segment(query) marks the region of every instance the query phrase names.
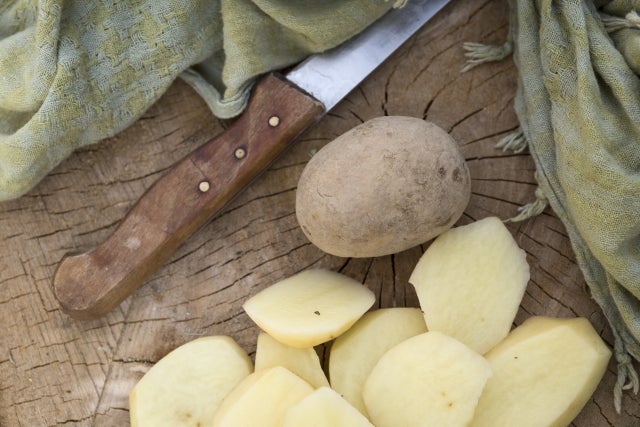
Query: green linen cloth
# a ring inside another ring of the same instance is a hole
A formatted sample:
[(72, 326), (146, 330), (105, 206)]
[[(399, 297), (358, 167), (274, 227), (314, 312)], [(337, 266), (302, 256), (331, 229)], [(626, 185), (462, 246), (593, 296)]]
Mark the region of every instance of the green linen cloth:
[(627, 0), (602, 1), (574, 0), (511, 0), (511, 27), (509, 41), (502, 46), (467, 45), (469, 62), (467, 69), (490, 59), (501, 59), (511, 51), (518, 70), (518, 87), (515, 100), (515, 108), (521, 127), (521, 133), (507, 137), (498, 145), (519, 150), (528, 147), (536, 166), (536, 176), (539, 186), (536, 201), (525, 207), (518, 219), (523, 219), (541, 212), (548, 203), (566, 226), (573, 248), (593, 298), (600, 305), (612, 328), (615, 339), (614, 353), (618, 363), (618, 380), (614, 390), (616, 409), (620, 411), (622, 389), (632, 388), (637, 394), (639, 381), (631, 359), (640, 360), (640, 77), (640, 20), (635, 11), (640, 2)]
[(176, 78), (181, 76), (200, 93), (216, 116), (225, 119), (239, 114), (245, 106), (252, 82), (261, 74), (293, 64), (310, 54), (328, 49), (353, 36), (395, 5), (386, 0), (135, 0), (126, 2), (113, 0), (6, 0), (0, 3), (0, 200), (16, 198), (30, 189), (74, 150), (116, 134), (134, 122), (159, 98)]

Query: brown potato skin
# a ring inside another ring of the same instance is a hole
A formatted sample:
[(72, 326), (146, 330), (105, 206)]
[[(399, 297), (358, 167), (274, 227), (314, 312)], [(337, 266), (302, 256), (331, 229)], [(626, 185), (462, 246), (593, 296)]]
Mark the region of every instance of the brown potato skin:
[(372, 119), (350, 130), (329, 143), (313, 156), (301, 174), (296, 194), (296, 217), (303, 231), (309, 240), (324, 252), (341, 257), (374, 257), (397, 253), (430, 240), (453, 226), (468, 204), (470, 196), (470, 178), (468, 168), (455, 140), (445, 131), (434, 124), (417, 118), (400, 116), (386, 116)]

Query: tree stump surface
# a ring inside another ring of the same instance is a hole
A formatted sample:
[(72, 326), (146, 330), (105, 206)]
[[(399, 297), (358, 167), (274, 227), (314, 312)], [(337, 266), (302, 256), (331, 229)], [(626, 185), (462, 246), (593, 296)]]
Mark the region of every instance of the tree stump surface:
[[(508, 9), (506, 0), (471, 2), (453, 1), (234, 200), (214, 219), (187, 241), (149, 281), (106, 317), (93, 321), (75, 321), (61, 312), (52, 290), (52, 276), (63, 255), (93, 248), (107, 238), (141, 194), (172, 164), (230, 125), (214, 118), (192, 88), (178, 80), (138, 122), (114, 137), (75, 153), (23, 198), (0, 204), (0, 426), (129, 426), (128, 395), (132, 387), (154, 363), (177, 346), (200, 336), (221, 334), (230, 335), (253, 356), (258, 330), (241, 309), (246, 298), (273, 283), (311, 266), (337, 270), (362, 282), (376, 293), (378, 307), (417, 306), (419, 301), (407, 279), (427, 244), (390, 256), (368, 259), (348, 259), (329, 256), (312, 245), (304, 236), (295, 219), (295, 193), (298, 178), (311, 155), (332, 139), (366, 120), (383, 115), (405, 115), (428, 119), (448, 131), (459, 143), (472, 175), (472, 197), (459, 225), (491, 215), (505, 219), (515, 215), (519, 207), (535, 199), (534, 163), (527, 153), (502, 152), (494, 144), (519, 127), (512, 105), (517, 83), (516, 70), (511, 59), (483, 65), (463, 74), (463, 42), (503, 43), (508, 32)], [(550, 209), (531, 220), (507, 224), (531, 264), (531, 279), (514, 324), (518, 324), (533, 315), (588, 318), (611, 347), (613, 336), (599, 307), (592, 301), (563, 226)], [(577, 427), (636, 426), (640, 424), (640, 398), (625, 392), (621, 415), (614, 411), (612, 392), (617, 372), (613, 361), (596, 392), (572, 425)]]

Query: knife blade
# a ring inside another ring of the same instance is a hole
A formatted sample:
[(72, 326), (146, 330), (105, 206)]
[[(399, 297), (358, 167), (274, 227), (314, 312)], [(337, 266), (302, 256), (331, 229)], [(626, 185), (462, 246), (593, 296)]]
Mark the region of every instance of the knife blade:
[(65, 256), (56, 269), (53, 280), (54, 293), (63, 311), (75, 319), (95, 319), (108, 313), (141, 285), (172, 256), (184, 241), (210, 220), (238, 193), (263, 171), (294, 141), (356, 87), (379, 65), (440, 10), (449, 0), (410, 0), (401, 8), (393, 9), (356, 36), (334, 49), (308, 58), (285, 75), (269, 74), (256, 84), (246, 109), (230, 128), (200, 147), (177, 163), (141, 196), (110, 237), (91, 251), (82, 254)]

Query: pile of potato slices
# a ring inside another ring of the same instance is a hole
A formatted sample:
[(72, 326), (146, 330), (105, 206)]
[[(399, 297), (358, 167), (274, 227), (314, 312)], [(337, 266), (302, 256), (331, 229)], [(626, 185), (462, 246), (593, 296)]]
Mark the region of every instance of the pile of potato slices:
[[(244, 310), (260, 329), (254, 361), (230, 336), (209, 336), (190, 341), (166, 355), (145, 374), (130, 393), (131, 426), (209, 426), (220, 427), (265, 426), (388, 427), (439, 426), (443, 427), (568, 426), (593, 394), (607, 367), (612, 352), (585, 318), (530, 317), (514, 329), (513, 323), (530, 277), (525, 255), (500, 219), (491, 217), (450, 229), (435, 239), (420, 259), (409, 280), (415, 288), (421, 306), (374, 309), (375, 295), (359, 282), (340, 273), (319, 269), (306, 270), (262, 290), (244, 302)], [(326, 362), (322, 364), (315, 347), (331, 343)]]

